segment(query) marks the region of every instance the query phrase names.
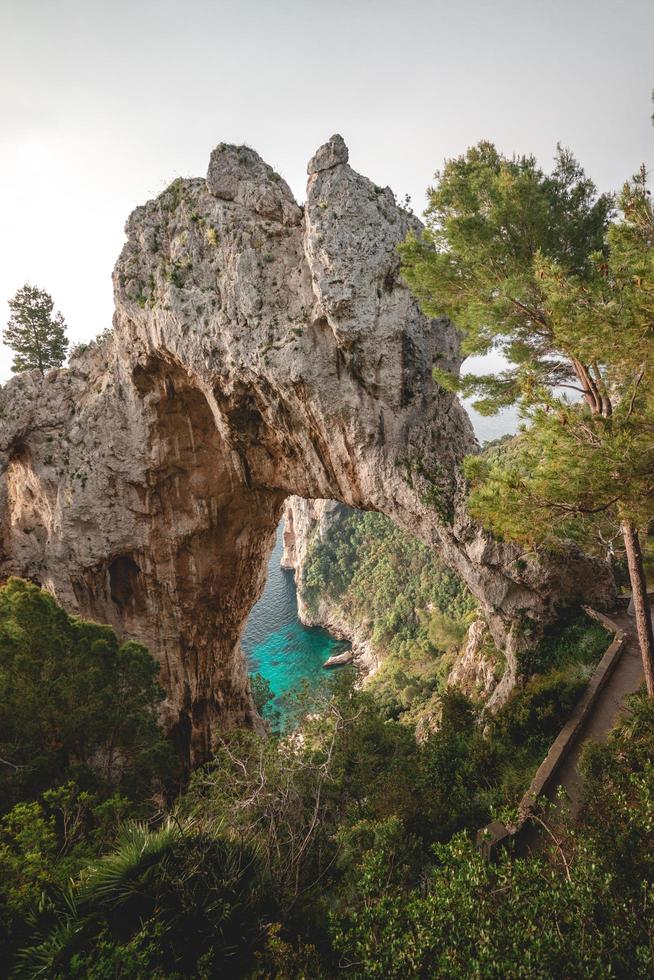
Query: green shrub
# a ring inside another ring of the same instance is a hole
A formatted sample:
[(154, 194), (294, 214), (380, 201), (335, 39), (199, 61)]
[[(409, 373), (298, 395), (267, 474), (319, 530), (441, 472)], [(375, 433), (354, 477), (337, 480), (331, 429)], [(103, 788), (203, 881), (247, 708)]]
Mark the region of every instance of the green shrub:
[(494, 725), (497, 735), (508, 740), (516, 746), (532, 747), (544, 755), (574, 707), (586, 685), (586, 680), (561, 671), (555, 671), (548, 674), (536, 677), (523, 688), (515, 691), (495, 716)]
[(585, 978), (604, 977), (649, 978), (653, 967), (654, 914), (649, 887), (634, 887), (622, 894), (613, 889), (612, 866), (594, 842), (579, 842), (576, 856), (565, 864), (557, 852), (544, 859), (514, 860), (506, 854), (494, 865), (483, 860), (463, 835), (435, 849), (435, 864), (418, 889), (393, 886), (388, 856), (380, 849), (368, 853), (358, 866), (357, 901), (345, 906), (335, 905), (330, 914), (331, 934), (340, 966), (352, 977), (403, 980), (407, 977), (465, 980), (469, 977), (520, 980), (550, 980), (555, 977)]
[(18, 955), (19, 974), (25, 976), (45, 975), (56, 980), (72, 977), (112, 978), (121, 976), (137, 978), (195, 976), (243, 976), (254, 963), (254, 952), (261, 945), (269, 890), (260, 875), (255, 853), (228, 837), (199, 832), (190, 826), (171, 821), (155, 832), (133, 822), (125, 825), (112, 851), (90, 866), (44, 917), (31, 945)]
[(52, 784), (72, 778), (92, 786), (103, 780), (135, 798), (152, 788), (152, 781), (174, 771), (171, 749), (157, 723), (156, 712), (164, 694), (157, 681), (159, 667), (145, 648), (133, 641), (120, 644), (111, 628), (68, 615), (47, 592), (23, 580), (12, 578), (0, 590), (0, 755), (4, 761), (0, 769), (0, 799), (4, 809), (48, 789)]
[(269, 680), (259, 673), (250, 674), (250, 682), (253, 699), (257, 710), (259, 714), (263, 714), (265, 707), (273, 700), (275, 696)]
[(518, 664), (519, 672), (528, 676), (535, 673), (545, 673), (553, 668), (559, 670), (571, 665), (582, 665), (593, 666), (597, 664), (609, 645), (611, 637), (601, 624), (586, 614), (583, 610), (575, 609), (566, 612), (559, 621), (547, 630), (543, 638), (536, 646), (521, 653)]

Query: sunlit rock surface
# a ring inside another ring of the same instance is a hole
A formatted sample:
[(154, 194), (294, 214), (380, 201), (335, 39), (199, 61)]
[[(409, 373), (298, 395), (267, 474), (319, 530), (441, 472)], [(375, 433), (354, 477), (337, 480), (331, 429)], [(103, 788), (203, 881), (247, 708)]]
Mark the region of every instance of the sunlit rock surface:
[(262, 590), (267, 559), (287, 495), (322, 498), (380, 511), (439, 551), (481, 601), (494, 637), (507, 650), (506, 688), (512, 684), (517, 625), (550, 619), (557, 604), (580, 596), (599, 605), (610, 598), (612, 585), (606, 572), (578, 555), (548, 564), (518, 558), (517, 551), (489, 539), (467, 517), (459, 461), (477, 448), (471, 425), (459, 401), (432, 381), (432, 365), (458, 369), (458, 334), (448, 321), (424, 318), (400, 279), (396, 244), (420, 222), (397, 205), (390, 189), (378, 187), (349, 167), (345, 143), (335, 136), (311, 159), (305, 208), (298, 207), (286, 183), (249, 148), (220, 145), (211, 155), (207, 179), (176, 180), (160, 197), (135, 210), (126, 224), (127, 240), (114, 271), (115, 311), (113, 338), (74, 359), (69, 369), (20, 375), (0, 391), (0, 575), (24, 575), (48, 587), (67, 609), (112, 624), (122, 636), (144, 641), (160, 661), (167, 700), (165, 721), (189, 762), (206, 757), (215, 731), (245, 722), (256, 724), (239, 637), (248, 612)]

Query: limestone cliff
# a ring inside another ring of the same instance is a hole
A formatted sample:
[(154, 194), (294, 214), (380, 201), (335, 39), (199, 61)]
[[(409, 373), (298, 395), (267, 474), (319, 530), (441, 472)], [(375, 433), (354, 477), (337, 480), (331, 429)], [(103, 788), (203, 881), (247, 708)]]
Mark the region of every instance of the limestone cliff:
[(488, 627), (484, 620), (475, 620), (469, 627), (465, 643), (455, 658), (447, 679), (448, 685), (456, 687), (475, 699), (486, 701), (492, 696), (501, 678), (498, 674), (498, 668), (503, 668), (503, 664), (498, 663), (498, 653), (488, 634)]
[(166, 722), (189, 762), (207, 755), (215, 727), (255, 721), (239, 639), (246, 616), (260, 592), (276, 527), (287, 495), (338, 500), (352, 506), (379, 510), (441, 553), (483, 604), (492, 634), (508, 655), (507, 686), (512, 682), (517, 623), (548, 620), (559, 602), (581, 596), (598, 606), (610, 598), (612, 586), (606, 571), (573, 552), (565, 563), (518, 559), (518, 551), (492, 540), (467, 518), (460, 460), (476, 446), (470, 422), (458, 401), (432, 381), (432, 365), (458, 369), (458, 333), (448, 321), (424, 318), (400, 278), (396, 244), (420, 223), (396, 204), (391, 190), (378, 187), (349, 167), (346, 145), (334, 136), (309, 163), (306, 206), (298, 207), (285, 181), (250, 148), (220, 145), (212, 153), (206, 179), (177, 180), (161, 196), (136, 209), (126, 224), (127, 240), (114, 271), (114, 337), (74, 359), (69, 369), (19, 375), (0, 391), (0, 575), (18, 574), (42, 583), (70, 610), (113, 624), (121, 635), (144, 641), (159, 659), (168, 696)]
[[(336, 501), (316, 499), (308, 500), (295, 496), (291, 496), (285, 501), (283, 520), (283, 548), (281, 560), (281, 567), (295, 571), (296, 585), (300, 585), (299, 574), (305, 563), (308, 548), (315, 534), (323, 539), (338, 520), (344, 509), (342, 504)], [(299, 601), (303, 598), (298, 594)]]
[(307, 603), (303, 587), (303, 575), (309, 549), (316, 539), (324, 540), (330, 533), (338, 533), (339, 518), (345, 510), (342, 504), (329, 500), (308, 500), (293, 495), (286, 500), (283, 519), (283, 550), (281, 560), (282, 568), (293, 570), (297, 592), (298, 617), (305, 626), (319, 626), (327, 630), (336, 638), (349, 641), (352, 647), (352, 657), (362, 675), (370, 675), (380, 665), (371, 642), (371, 624), (365, 621), (355, 621), (351, 616), (347, 615), (327, 596), (321, 596), (316, 606)]

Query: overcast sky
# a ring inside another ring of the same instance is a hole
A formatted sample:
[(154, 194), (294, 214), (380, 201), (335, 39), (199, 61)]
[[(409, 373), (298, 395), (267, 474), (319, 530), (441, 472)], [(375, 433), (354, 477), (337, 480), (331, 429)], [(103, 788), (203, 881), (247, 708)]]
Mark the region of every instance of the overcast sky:
[[(333, 132), (341, 132), (350, 148), (350, 164), (376, 181), (413, 198), (415, 212), (423, 211), (425, 189), (442, 161), (485, 137), (506, 153), (533, 152), (547, 166), (558, 140), (571, 147), (602, 190), (616, 188), (644, 161), (654, 167), (654, 130), (650, 121), (654, 68), (654, 0), (275, 0), (0, 0), (0, 324), (7, 322), (6, 300), (27, 280), (48, 290), (67, 319), (71, 340), (90, 339), (112, 322), (111, 270), (121, 247), (125, 220), (131, 209), (162, 190), (174, 177), (204, 175), (210, 151), (220, 141), (250, 144), (286, 178), (300, 200), (304, 197), (306, 160)], [(10, 354), (0, 352), (0, 381), (9, 375)]]

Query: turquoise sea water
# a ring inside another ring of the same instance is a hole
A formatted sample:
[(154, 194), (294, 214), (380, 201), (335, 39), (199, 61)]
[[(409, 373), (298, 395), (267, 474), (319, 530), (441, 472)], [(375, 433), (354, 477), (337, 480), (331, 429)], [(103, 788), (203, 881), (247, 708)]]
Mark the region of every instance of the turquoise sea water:
[(250, 672), (262, 674), (270, 683), (275, 698), (267, 707), (264, 713), (274, 724), (278, 721), (283, 725), (289, 715), (289, 696), (304, 683), (311, 689), (316, 689), (327, 680), (328, 672), (322, 666), (328, 657), (347, 648), (349, 644), (333, 639), (324, 629), (304, 627), (297, 618), (297, 603), (293, 572), (281, 569), (282, 537), (280, 524), (275, 545), (269, 563), (268, 576), (264, 592), (250, 614), (241, 643), (249, 661)]

